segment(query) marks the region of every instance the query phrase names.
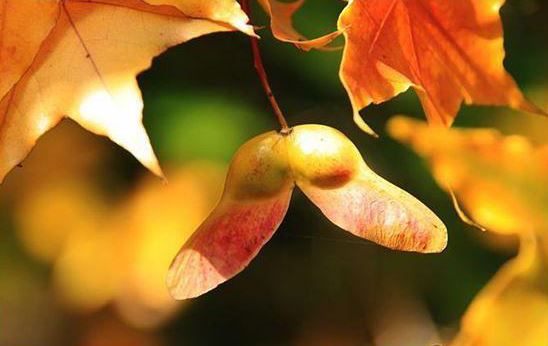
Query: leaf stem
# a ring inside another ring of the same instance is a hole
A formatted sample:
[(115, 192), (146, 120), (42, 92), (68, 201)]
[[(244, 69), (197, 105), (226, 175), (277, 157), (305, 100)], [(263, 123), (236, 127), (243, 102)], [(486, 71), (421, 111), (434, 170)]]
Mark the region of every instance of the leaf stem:
[[(266, 95), (270, 102), (274, 112), (277, 120), (281, 127), (281, 134), (287, 134), (291, 131), (286, 120), (272, 91), (269, 83), (267, 74), (265, 70), (259, 48), (258, 42), (258, 38), (254, 36), (250, 36), (250, 39), (254, 62), (254, 66), (256, 70)], [(242, 8), (249, 18), (251, 23), (251, 10), (249, 0), (241, 0)]]

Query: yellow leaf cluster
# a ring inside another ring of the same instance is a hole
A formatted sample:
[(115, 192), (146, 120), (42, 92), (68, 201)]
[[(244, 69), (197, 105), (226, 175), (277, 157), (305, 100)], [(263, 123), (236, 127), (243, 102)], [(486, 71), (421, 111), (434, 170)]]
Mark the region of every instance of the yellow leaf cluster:
[[(15, 229), (23, 248), (27, 253), (44, 264), (52, 266), (52, 283), (56, 296), (65, 308), (80, 313), (91, 313), (107, 305), (112, 305), (125, 322), (138, 327), (153, 327), (169, 318), (181, 305), (170, 297), (165, 286), (165, 277), (171, 261), (180, 246), (213, 207), (221, 192), (224, 169), (212, 163), (204, 162), (189, 163), (180, 167), (168, 169), (170, 181), (168, 185), (153, 176), (139, 181), (127, 192), (114, 194), (101, 185), (100, 179), (90, 179), (106, 159), (95, 138), (67, 122), (48, 135), (26, 162), (32, 169), (19, 171), (0, 187), (1, 202), (8, 202), (13, 212)], [(62, 156), (66, 154), (68, 142), (72, 150), (88, 154), (68, 160)], [(66, 163), (59, 168), (59, 162)]]
[(454, 195), (472, 221), (494, 232), (519, 236), (520, 244), (518, 256), (503, 267), (472, 302), (462, 320), (461, 330), (453, 342), (452, 346), (543, 346), (548, 342), (548, 208), (548, 144), (534, 146), (525, 136), (505, 136), (492, 129), (448, 129), (429, 126), (423, 122), (404, 117), (396, 117), (388, 123), (388, 132), (396, 139), (408, 145), (428, 161), (434, 176), (439, 185)]

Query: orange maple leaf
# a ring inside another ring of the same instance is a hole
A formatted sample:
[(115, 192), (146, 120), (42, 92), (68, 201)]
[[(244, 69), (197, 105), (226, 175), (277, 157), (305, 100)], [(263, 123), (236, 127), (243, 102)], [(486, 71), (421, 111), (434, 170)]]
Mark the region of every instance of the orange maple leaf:
[(370, 104), (387, 101), (412, 86), (418, 94), (429, 121), (434, 124), (451, 125), (463, 100), (468, 104), (504, 105), (531, 112), (543, 112), (525, 99), (512, 78), (504, 69), (503, 33), (499, 13), (504, 0), (470, 0), (456, 1), (410, 0), (374, 1), (352, 0), (342, 12), (338, 24), (340, 29), (345, 28), (346, 43), (340, 70), (340, 77), (350, 97), (356, 119), (360, 122), (358, 111)]
[(152, 58), (169, 47), (208, 33), (238, 29), (253, 35), (251, 27), (246, 24), (247, 18), (235, 0), (200, 1), (196, 0), (173, 1), (109, 0), (94, 1), (72, 0), (44, 1), (8, 0), (0, 4), (0, 180), (29, 153), (38, 138), (65, 117), (69, 117), (96, 134), (105, 135), (129, 151), (144, 165), (158, 175), (162, 174), (141, 121), (143, 104), (135, 76), (150, 66)]
[[(56, 19), (58, 15), (58, 5), (52, 1), (43, 1), (37, 2), (22, 1), (18, 2), (4, 2), (0, 3), (0, 69), (1, 73), (0, 84), (0, 96), (4, 96), (29, 66), (37, 52), (42, 42), (55, 24)], [(27, 25), (32, 22), (34, 25)]]
[(303, 50), (308, 51), (312, 49), (321, 49), (330, 43), (343, 32), (339, 30), (335, 31), (314, 39), (308, 39), (294, 28), (292, 18), (294, 13), (301, 7), (305, 0), (300, 0), (290, 3), (286, 3), (275, 0), (259, 0), (259, 2), (263, 8), (271, 18), (271, 29), (273, 34), (278, 40), (294, 44), (297, 47)]

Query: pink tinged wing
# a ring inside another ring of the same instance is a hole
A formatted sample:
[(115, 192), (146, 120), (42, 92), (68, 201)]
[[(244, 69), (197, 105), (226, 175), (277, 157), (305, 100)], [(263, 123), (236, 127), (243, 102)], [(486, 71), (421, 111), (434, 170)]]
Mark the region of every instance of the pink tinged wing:
[(176, 299), (184, 299), (196, 297), (209, 291), (242, 271), (257, 254), (262, 247), (271, 237), (281, 223), (288, 209), (292, 188), (281, 192), (273, 197), (251, 201), (237, 201), (227, 197), (222, 199), (216, 208), (181, 249), (170, 267), (167, 278), (167, 285), (172, 296)]
[(324, 189), (302, 182), (297, 184), (314, 204), (336, 225), (358, 236), (395, 250), (412, 251), (425, 253), (440, 252), (445, 248), (447, 241), (447, 233), (444, 224), (434, 213), (413, 196), (371, 172), (367, 172), (365, 168), (361, 174), (340, 187), (332, 189)]

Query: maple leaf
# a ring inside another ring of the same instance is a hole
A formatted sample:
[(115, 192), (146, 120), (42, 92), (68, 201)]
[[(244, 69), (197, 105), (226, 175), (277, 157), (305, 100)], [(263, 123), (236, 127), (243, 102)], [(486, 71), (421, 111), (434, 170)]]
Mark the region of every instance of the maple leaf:
[(417, 153), (427, 159), (431, 166), (431, 170), (438, 184), (448, 191), (454, 193), (457, 201), (462, 204), (472, 221), (492, 231), (505, 234), (519, 234), (530, 231), (539, 233), (548, 230), (548, 214), (546, 207), (548, 200), (548, 145), (533, 145), (527, 138), (520, 136), (504, 136), (492, 129), (447, 129), (428, 126), (423, 122), (404, 117), (394, 117), (388, 124), (388, 130), (392, 137), (411, 146)]
[[(150, 66), (152, 58), (169, 47), (208, 33), (238, 29), (252, 35), (252, 28), (246, 24), (247, 18), (235, 0), (201, 1), (150, 1), (153, 5), (140, 0), (62, 1), (21, 1), (9, 0), (0, 3), (0, 93), (0, 180), (27, 155), (39, 137), (65, 117), (70, 117), (87, 129), (97, 134), (106, 136), (129, 151), (144, 165), (158, 175), (162, 174), (141, 121), (143, 104), (135, 76)], [(159, 4), (178, 5), (173, 7)]]
[(258, 0), (264, 10), (271, 17), (271, 29), (274, 37), (281, 41), (291, 43), (303, 50), (307, 51), (313, 49), (321, 49), (330, 43), (342, 33), (342, 31), (338, 30), (314, 39), (308, 39), (294, 28), (292, 18), (294, 13), (301, 7), (305, 0), (300, 0), (290, 3), (281, 2), (276, 0)]
[(145, 0), (147, 3), (155, 5), (171, 5), (176, 7), (186, 15), (193, 18), (201, 18), (229, 24), (243, 32), (253, 36), (255, 35), (252, 27), (248, 23), (249, 19), (245, 13), (242, 10), (238, 2), (233, 0), (210, 0), (206, 1), (200, 0)]
[(505, 264), (474, 299), (463, 316), (461, 323), (461, 329), (450, 346), (471, 346), (475, 345), (490, 346), (512, 346), (518, 344), (522, 346), (537, 346), (544, 345), (548, 339), (548, 277), (547, 273), (548, 261), (548, 248), (542, 239), (533, 237), (522, 237), (518, 256)]
[(498, 11), (505, 0), (465, 0), (461, 1), (405, 0), (377, 1), (351, 0), (339, 17), (338, 29), (343, 29), (346, 42), (340, 69), (340, 77), (350, 97), (356, 121), (363, 124), (358, 112), (369, 104), (387, 101), (412, 86), (418, 95), (430, 123), (447, 126), (451, 125), (462, 102), (486, 105), (504, 105), (531, 112), (543, 112), (526, 100), (511, 77), (503, 67), (504, 52), (502, 27)]
[[(0, 97), (4, 96), (13, 85), (30, 65), (42, 42), (55, 24), (58, 15), (59, 7), (54, 1), (9, 1), (11, 2), (4, 1), (0, 3), (0, 69), (1, 73), (0, 84)], [(32, 22), (34, 25), (27, 25)]]
[[(527, 138), (520, 136), (504, 136), (492, 129), (448, 129), (429, 126), (423, 122), (404, 117), (395, 117), (387, 124), (391, 136), (409, 145), (429, 162), (434, 176), (439, 185), (452, 194), (459, 214), (467, 222), (483, 226), (488, 230), (502, 234), (519, 236), (520, 244), (518, 256), (503, 267), (472, 302), (462, 320), (462, 328), (451, 346), (470, 346), (474, 345), (495, 346), (515, 345), (518, 339), (520, 345), (542, 345), (548, 338), (548, 277), (545, 272), (548, 265), (548, 244), (547, 240), (548, 218), (546, 207), (548, 200), (548, 145), (533, 145)], [(460, 211), (459, 202), (463, 205), (466, 212)]]

